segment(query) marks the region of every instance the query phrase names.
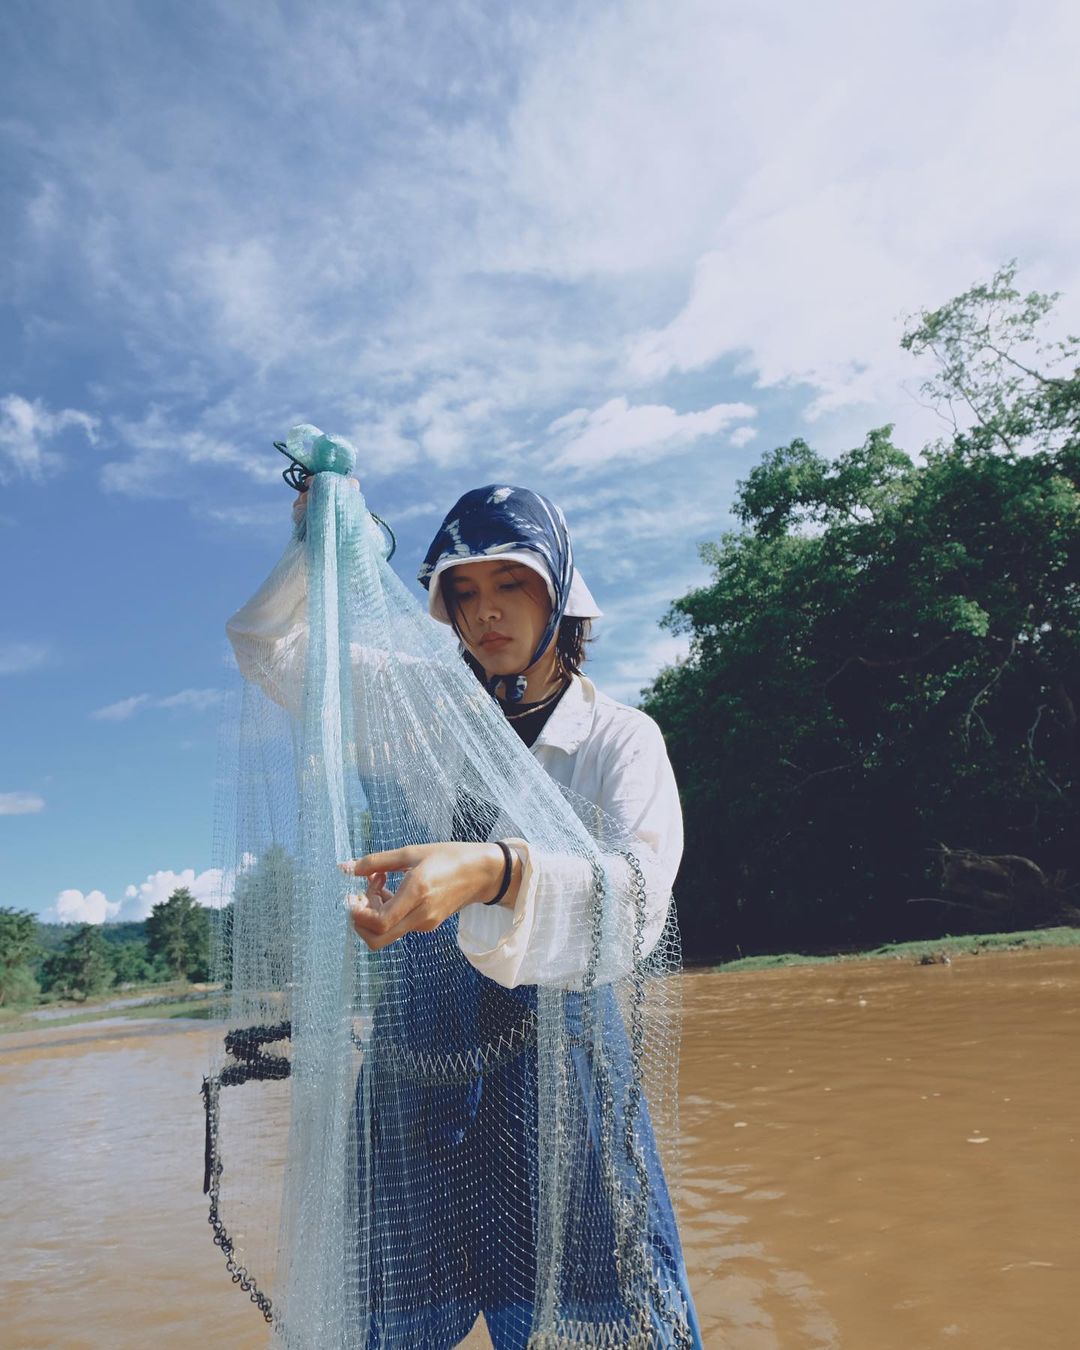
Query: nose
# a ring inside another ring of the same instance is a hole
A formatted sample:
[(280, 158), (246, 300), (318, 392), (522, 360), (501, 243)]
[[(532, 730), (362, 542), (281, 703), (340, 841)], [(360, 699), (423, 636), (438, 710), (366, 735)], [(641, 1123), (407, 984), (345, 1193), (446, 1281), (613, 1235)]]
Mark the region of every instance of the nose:
[(480, 594), (478, 608), (478, 618), (484, 622), (498, 620), (501, 616), (501, 611), (495, 591), (485, 592)]

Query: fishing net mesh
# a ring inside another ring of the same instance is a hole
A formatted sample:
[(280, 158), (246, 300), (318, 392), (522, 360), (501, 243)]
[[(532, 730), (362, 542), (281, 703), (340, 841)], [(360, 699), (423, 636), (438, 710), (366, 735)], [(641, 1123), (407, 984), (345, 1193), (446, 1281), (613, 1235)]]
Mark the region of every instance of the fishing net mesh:
[[(691, 1346), (690, 1309), (665, 1179), (675, 1164), (678, 934), (649, 849), (550, 779), (465, 664), (447, 631), (432, 623), (384, 559), (385, 543), (354, 483), (332, 472), (312, 478), (305, 523), (252, 606), (298, 597), (273, 633), (232, 633), (243, 680), (225, 753), (218, 842), (225, 881), (213, 961), (221, 987), (222, 1034), (206, 1085), (206, 1176), (214, 1235), (234, 1280), (261, 1310), (279, 1344), (291, 1347), (451, 1347), (462, 1341), (481, 1315), (495, 1347)], [(521, 841), (534, 894), (528, 949), (544, 955), (544, 982), (504, 987), (469, 962), (469, 911), (373, 952), (353, 934), (345, 896), (364, 884), (341, 873), (338, 861), (406, 844), (490, 839)]]

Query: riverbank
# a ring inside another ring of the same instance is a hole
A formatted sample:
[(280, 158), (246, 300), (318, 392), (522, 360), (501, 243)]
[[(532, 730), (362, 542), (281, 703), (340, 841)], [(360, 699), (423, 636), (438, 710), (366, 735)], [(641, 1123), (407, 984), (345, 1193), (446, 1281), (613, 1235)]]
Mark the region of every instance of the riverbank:
[(91, 1021), (116, 1018), (186, 1018), (207, 1019), (210, 1014), (210, 1002), (216, 990), (210, 986), (174, 982), (167, 984), (135, 987), (120, 994), (112, 991), (97, 998), (78, 1002), (56, 1002), (32, 1007), (0, 1008), (0, 1035), (40, 1029), (45, 1024), (57, 1027), (71, 1026)]
[[(750, 956), (696, 968), (724, 973), (810, 965), (876, 961), (907, 961), (919, 964), (948, 964), (954, 957), (1057, 947), (1080, 946), (1080, 928), (1062, 927), (991, 934), (980, 934), (889, 944), (861, 951), (822, 953), (781, 953)], [(43, 1022), (59, 1027), (112, 1018), (209, 1018), (215, 987), (174, 982), (133, 988), (119, 995), (115, 991), (82, 1002), (58, 1003), (32, 1007), (0, 1008), (0, 1035), (39, 1029)]]
[(708, 968), (720, 972), (756, 970), (793, 966), (875, 961), (909, 961), (918, 964), (947, 964), (954, 956), (1035, 950), (1048, 947), (1080, 947), (1080, 927), (1061, 927), (990, 934), (979, 934), (886, 944), (867, 950), (818, 954), (789, 953), (749, 956), (713, 965)]

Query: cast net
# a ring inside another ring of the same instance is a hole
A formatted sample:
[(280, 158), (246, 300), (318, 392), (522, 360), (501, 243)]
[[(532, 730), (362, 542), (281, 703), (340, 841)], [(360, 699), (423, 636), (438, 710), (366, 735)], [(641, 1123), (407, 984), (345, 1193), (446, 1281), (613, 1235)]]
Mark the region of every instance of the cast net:
[[(449, 632), (432, 622), (387, 563), (385, 540), (352, 480), (323, 471), (311, 479), (306, 517), (268, 581), (229, 626), (242, 676), (220, 846), (226, 890), (214, 957), (222, 992), (223, 1035), (204, 1090), (207, 1110), (206, 1176), (214, 1235), (235, 1281), (261, 1310), (280, 1345), (307, 1350), (364, 1347), (411, 1350), (457, 1346), (481, 1316), (495, 1347), (680, 1346), (697, 1344), (665, 1174), (676, 1137), (677, 935), (666, 880), (650, 847), (585, 801), (573, 801), (544, 771), (463, 661)], [(363, 884), (342, 874), (338, 861), (408, 844), (489, 839), (518, 840), (527, 868), (515, 911), (471, 905), (433, 931), (413, 932), (375, 953), (355, 936), (345, 898)], [(521, 954), (511, 986), (479, 968), (509, 943)]]

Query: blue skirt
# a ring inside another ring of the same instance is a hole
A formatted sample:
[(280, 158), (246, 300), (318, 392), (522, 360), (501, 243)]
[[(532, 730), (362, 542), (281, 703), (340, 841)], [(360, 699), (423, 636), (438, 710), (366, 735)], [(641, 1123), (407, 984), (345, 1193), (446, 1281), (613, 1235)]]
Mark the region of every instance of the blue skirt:
[[(456, 949), (456, 924), (449, 922), (434, 934), (410, 934), (383, 954), (396, 969), (395, 996), (380, 1005), (356, 1092), (362, 1290), (369, 1310), (366, 1350), (447, 1350), (461, 1342), (482, 1312), (496, 1350), (525, 1350), (535, 1319), (540, 1148), (558, 1146), (572, 1163), (555, 1294), (561, 1321), (605, 1328), (611, 1345), (627, 1344), (620, 1331), (632, 1327), (641, 1338), (640, 1313), (629, 1306), (615, 1256), (617, 1237), (610, 1202), (612, 1173), (645, 1208), (642, 1232), (647, 1288), (634, 1288), (633, 1303), (650, 1308), (651, 1337), (633, 1343), (674, 1347), (676, 1321), (689, 1329), (691, 1346), (702, 1346), (672, 1207), (644, 1098), (629, 1133), (648, 1178), (643, 1188), (622, 1144), (629, 1130), (622, 1107), (633, 1061), (614, 992), (609, 988), (567, 998), (568, 1090), (580, 1108), (568, 1112), (579, 1138), (541, 1141), (534, 987), (506, 990), (475, 971)], [(590, 1037), (574, 1034), (576, 1021), (601, 1022), (605, 1069), (601, 1080), (594, 1072)], [(452, 978), (454, 997), (438, 997)], [(481, 1055), (460, 1048), (497, 1046)], [(617, 1141), (603, 1157), (603, 1138)]]

